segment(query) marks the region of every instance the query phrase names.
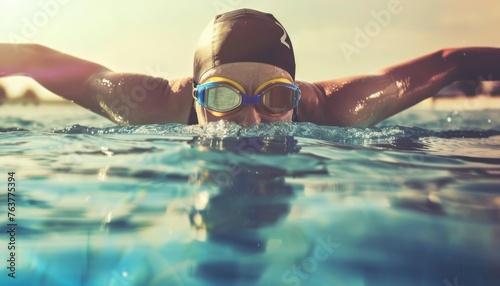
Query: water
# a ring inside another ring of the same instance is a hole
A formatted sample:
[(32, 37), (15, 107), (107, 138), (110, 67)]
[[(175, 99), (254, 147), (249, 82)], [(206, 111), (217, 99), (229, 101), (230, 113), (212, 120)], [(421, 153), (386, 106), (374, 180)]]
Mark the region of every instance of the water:
[[(384, 122), (375, 128), (345, 128), (318, 126), (307, 123), (285, 123), (245, 128), (226, 122), (207, 126), (163, 125), (119, 127), (82, 109), (64, 105), (52, 107), (1, 106), (0, 149), (3, 184), (7, 184), (7, 172), (16, 172), (16, 258), (15, 279), (8, 277), (10, 271), (4, 263), (0, 270), (0, 285), (454, 285), (500, 285), (500, 120), (497, 109), (472, 111), (448, 111), (412, 109)], [(1, 261), (8, 260), (7, 193), (4, 187), (0, 197), (2, 208)]]

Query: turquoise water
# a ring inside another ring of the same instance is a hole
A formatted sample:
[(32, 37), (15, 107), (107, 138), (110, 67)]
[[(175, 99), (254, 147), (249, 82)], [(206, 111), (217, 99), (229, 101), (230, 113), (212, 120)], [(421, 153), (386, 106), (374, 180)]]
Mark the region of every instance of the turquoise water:
[[(0, 285), (453, 285), (500, 285), (500, 110), (461, 111), (409, 110), (369, 129), (328, 127), (305, 123), (285, 123), (244, 128), (227, 122), (212, 124), (206, 127), (179, 125), (158, 125), (119, 127), (82, 109), (67, 105), (35, 107), (0, 106), (0, 150), (3, 184), (7, 184), (7, 172), (16, 172), (16, 279), (10, 278), (6, 264), (0, 268)], [(4, 187), (0, 196), (2, 233), (0, 237), (1, 261), (8, 260), (7, 193)]]

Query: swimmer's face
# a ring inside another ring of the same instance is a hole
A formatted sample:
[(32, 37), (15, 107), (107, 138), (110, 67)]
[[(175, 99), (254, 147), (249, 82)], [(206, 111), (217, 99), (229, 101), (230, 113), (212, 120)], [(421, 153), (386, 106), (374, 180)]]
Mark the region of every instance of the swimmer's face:
[[(284, 70), (268, 64), (248, 62), (242, 62), (238, 63), (231, 63), (222, 65), (211, 69), (204, 73), (201, 78), (199, 84), (203, 84), (215, 77), (221, 77), (229, 79), (236, 82), (241, 85), (247, 94), (254, 95), (257, 88), (262, 84), (273, 79), (287, 79), (293, 84), (293, 78)], [(233, 121), (241, 125), (246, 126), (262, 123), (281, 122), (292, 122), (293, 109), (281, 114), (274, 114), (272, 115), (264, 113), (258, 105), (243, 105), (235, 110), (228, 113), (215, 115), (205, 109), (197, 103), (195, 103), (196, 110), (199, 124), (204, 125), (209, 122), (213, 122), (221, 120)]]

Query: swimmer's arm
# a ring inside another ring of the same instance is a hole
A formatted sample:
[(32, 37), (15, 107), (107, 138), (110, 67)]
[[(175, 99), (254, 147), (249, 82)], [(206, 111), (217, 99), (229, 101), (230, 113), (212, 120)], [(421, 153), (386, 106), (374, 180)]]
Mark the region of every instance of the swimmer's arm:
[(89, 89), (88, 80), (95, 74), (108, 71), (105, 67), (97, 64), (79, 59), (59, 52), (40, 45), (32, 44), (0, 44), (0, 77), (5, 76), (27, 76), (32, 78), (46, 88), (54, 93), (93, 111), (99, 113), (100, 107), (89, 94)]
[(500, 80), (500, 49), (492, 48), (464, 48), (462, 49), (445, 49), (383, 70), (380, 74), (367, 76), (354, 77), (343, 79), (313, 83), (299, 83), (303, 96), (299, 110), (298, 117), (300, 121), (307, 121), (323, 125), (352, 126), (372, 126), (385, 119), (433, 95), (446, 86), (458, 80), (484, 80)]
[(117, 123), (129, 124), (167, 123), (172, 122), (187, 123), (192, 104), (190, 79), (184, 79), (169, 81), (144, 75), (115, 73), (100, 65), (65, 54), (40, 45), (32, 44), (0, 44), (0, 76), (27, 76), (32, 78), (49, 90), (58, 95), (74, 102)]
[(90, 79), (91, 91), (95, 96), (97, 102), (107, 117), (118, 124), (129, 125), (178, 123), (187, 124), (189, 120), (193, 99), (191, 94), (192, 90), (192, 82), (191, 78), (186, 78), (174, 80), (169, 80), (138, 74), (106, 72), (95, 75)]

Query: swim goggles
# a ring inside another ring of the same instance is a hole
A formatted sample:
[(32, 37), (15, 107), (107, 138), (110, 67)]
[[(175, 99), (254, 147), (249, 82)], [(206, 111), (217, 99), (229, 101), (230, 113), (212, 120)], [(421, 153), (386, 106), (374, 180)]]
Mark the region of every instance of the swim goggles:
[(198, 103), (213, 114), (217, 116), (223, 115), (236, 109), (242, 105), (259, 105), (265, 113), (272, 115), (280, 115), (298, 106), (301, 95), (299, 88), (288, 80), (283, 78), (273, 79), (263, 83), (256, 90), (254, 95), (245, 94), (243, 87), (235, 81), (229, 79), (218, 77), (213, 77), (207, 82), (198, 85), (193, 90), (193, 96)]

